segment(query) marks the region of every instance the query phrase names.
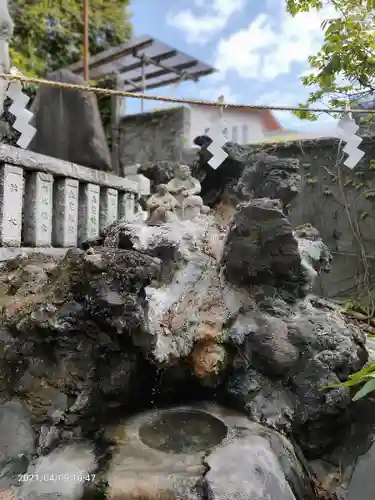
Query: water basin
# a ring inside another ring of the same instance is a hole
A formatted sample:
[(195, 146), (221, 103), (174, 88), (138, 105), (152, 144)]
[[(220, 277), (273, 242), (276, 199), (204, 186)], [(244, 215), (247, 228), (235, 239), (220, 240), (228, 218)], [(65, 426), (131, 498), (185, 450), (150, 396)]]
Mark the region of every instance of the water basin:
[(220, 420), (214, 416), (203, 411), (190, 409), (169, 409), (158, 413), (152, 420), (145, 423), (139, 428), (139, 437), (142, 442), (151, 448), (167, 453), (184, 454), (197, 453), (211, 448), (221, 443), (227, 434), (227, 426)]

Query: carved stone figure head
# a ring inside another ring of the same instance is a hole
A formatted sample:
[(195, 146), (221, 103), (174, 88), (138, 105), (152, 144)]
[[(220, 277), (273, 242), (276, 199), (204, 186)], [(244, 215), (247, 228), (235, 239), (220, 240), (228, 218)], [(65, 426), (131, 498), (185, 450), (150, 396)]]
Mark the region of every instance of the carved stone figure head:
[(176, 176), (178, 179), (185, 180), (191, 177), (191, 171), (188, 165), (180, 165), (178, 169), (177, 168)]
[(167, 187), (165, 184), (161, 184), (157, 186), (157, 194), (161, 196), (165, 196), (168, 192)]

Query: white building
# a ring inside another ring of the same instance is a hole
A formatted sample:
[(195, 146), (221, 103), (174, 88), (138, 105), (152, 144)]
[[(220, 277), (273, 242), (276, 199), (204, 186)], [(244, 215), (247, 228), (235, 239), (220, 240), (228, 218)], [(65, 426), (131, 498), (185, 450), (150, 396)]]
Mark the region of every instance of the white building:
[[(296, 132), (283, 128), (270, 110), (266, 109), (262, 109), (256, 110), (243, 108), (223, 108), (223, 125), (222, 132), (228, 141), (236, 142), (242, 145), (260, 142), (273, 142), (290, 141), (302, 139), (315, 139), (321, 137), (335, 136), (334, 126), (331, 131), (326, 131), (322, 133), (316, 131), (308, 132)], [(190, 106), (190, 123), (189, 144), (192, 148), (194, 139), (198, 136), (205, 135), (209, 130), (210, 126), (221, 117), (220, 109), (216, 107), (202, 106), (195, 106)]]

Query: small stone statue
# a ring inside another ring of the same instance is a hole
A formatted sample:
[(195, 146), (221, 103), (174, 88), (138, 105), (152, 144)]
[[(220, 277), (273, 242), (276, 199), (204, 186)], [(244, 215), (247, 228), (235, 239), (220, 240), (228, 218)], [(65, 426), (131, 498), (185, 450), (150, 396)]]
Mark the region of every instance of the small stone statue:
[(149, 213), (148, 225), (159, 225), (166, 222), (169, 222), (176, 219), (175, 210), (180, 208), (180, 204), (174, 196), (168, 192), (166, 184), (160, 184), (157, 188), (157, 190), (155, 194), (151, 196), (147, 202), (147, 206)]
[(174, 178), (167, 184), (167, 188), (168, 192), (175, 196), (181, 206), (182, 206), (187, 197), (198, 195), (201, 191), (201, 186), (199, 181), (191, 175), (190, 168), (186, 165), (181, 165), (178, 169)]
[(203, 213), (207, 213), (208, 207), (204, 207), (202, 198), (198, 196), (201, 191), (201, 186), (199, 181), (191, 175), (190, 168), (186, 165), (181, 165), (176, 173), (176, 177), (171, 180), (167, 185), (168, 192), (176, 197), (181, 207), (177, 212), (180, 217), (184, 219), (191, 219)]
[(190, 220), (198, 216), (202, 213), (204, 205), (203, 206), (203, 201), (201, 197), (193, 195), (186, 198), (183, 203), (183, 211), (182, 215), (183, 219)]

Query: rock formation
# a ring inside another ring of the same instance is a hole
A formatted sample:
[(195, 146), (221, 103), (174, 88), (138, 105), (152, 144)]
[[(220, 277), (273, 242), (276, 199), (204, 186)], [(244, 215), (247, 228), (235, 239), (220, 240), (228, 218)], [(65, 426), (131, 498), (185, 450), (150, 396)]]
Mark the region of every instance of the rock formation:
[[(4, 404), (0, 405), (0, 433), (10, 440), (0, 443), (0, 490), (12, 489), (19, 500), (50, 498), (76, 500), (106, 487), (108, 500), (135, 498), (151, 499), (216, 500), (322, 500), (312, 481), (311, 468), (343, 440), (352, 414), (349, 388), (321, 389), (325, 386), (346, 379), (350, 373), (359, 369), (367, 362), (366, 337), (356, 325), (347, 322), (336, 310), (317, 305), (308, 294), (316, 274), (330, 270), (331, 256), (316, 230), (309, 225), (293, 230), (286, 216), (287, 206), (296, 194), (299, 182), (297, 165), (291, 161), (285, 171), (275, 157), (259, 157), (243, 170), (237, 185), (230, 188), (239, 202), (228, 227), (221, 227), (212, 215), (203, 213), (190, 219), (170, 218), (152, 226), (139, 219), (131, 222), (118, 221), (106, 229), (97, 241), (84, 244), (84, 249), (69, 250), (62, 260), (36, 254), (10, 261), (0, 270), (1, 319), (0, 394)], [(55, 483), (19, 485), (23, 473), (46, 476), (53, 470), (60, 475)], [(63, 486), (63, 478), (74, 476), (74, 467), (81, 474), (74, 487)], [(23, 431), (14, 437), (15, 421), (22, 423)]]

